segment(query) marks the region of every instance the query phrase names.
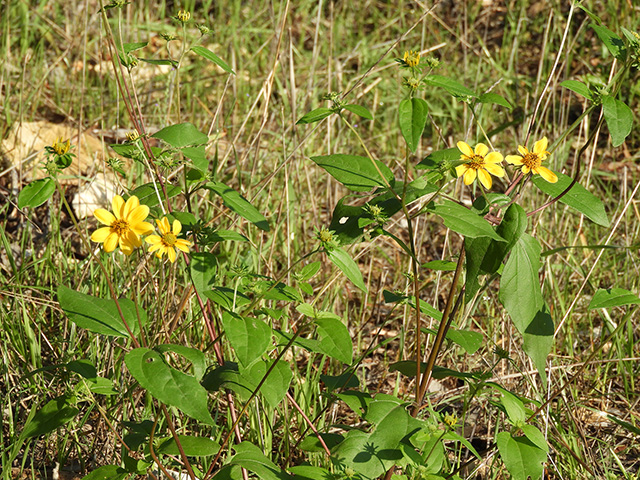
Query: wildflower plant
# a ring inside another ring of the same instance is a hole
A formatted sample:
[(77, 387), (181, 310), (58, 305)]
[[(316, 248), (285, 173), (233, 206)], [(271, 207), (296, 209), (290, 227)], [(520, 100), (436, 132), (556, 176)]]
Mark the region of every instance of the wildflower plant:
[[(518, 332), (517, 342), (538, 373), (535, 381), (547, 386), (547, 358), (553, 346), (556, 318), (541, 285), (542, 245), (529, 218), (560, 201), (602, 226), (609, 223), (600, 200), (564, 173), (563, 156), (553, 154), (570, 129), (549, 142), (545, 136), (528, 147), (536, 111), (516, 153), (499, 129), (487, 129), (478, 113), (482, 107), (511, 108), (509, 100), (494, 91), (474, 91), (456, 80), (433, 72), (439, 62), (422, 58), (417, 50), (406, 50), (393, 64), (402, 70), (402, 96), (395, 108), (398, 140), (403, 143), (392, 163), (379, 159), (356, 124), (374, 119), (369, 108), (349, 101), (350, 92), (323, 95), (323, 106), (310, 110), (296, 122), (298, 129), (332, 119), (343, 129), (335, 148), (349, 152), (312, 155), (309, 160), (348, 192), (334, 204), (330, 222), (304, 240), (304, 253), (290, 255), (279, 273), (264, 267), (266, 251), (256, 246), (261, 235), (278, 246), (280, 232), (251, 199), (224, 177), (218, 166), (217, 139), (181, 117), (180, 74), (186, 55), (195, 55), (235, 75), (227, 63), (199, 43), (210, 30), (198, 25), (199, 37), (189, 42), (190, 13), (182, 9), (175, 14), (179, 32), (162, 35), (166, 42), (182, 39), (180, 54), (162, 60), (142, 58), (146, 42), (126, 43), (119, 27), (112, 31), (107, 17), (128, 3), (116, 1), (101, 9), (109, 42), (119, 48), (114, 73), (133, 128), (125, 143), (110, 145), (119, 158), (109, 162), (133, 187), (111, 199), (111, 210), (99, 207), (86, 225), (73, 219), (78, 237), (84, 242), (88, 272), (96, 265), (106, 289), (93, 285), (59, 285), (55, 293), (60, 309), (83, 332), (115, 343), (115, 370), (122, 372), (123, 384), (116, 385), (84, 357), (56, 365), (70, 390), (31, 414), (15, 444), (64, 426), (80, 415), (82, 403), (91, 403), (121, 446), (111, 463), (95, 469), (86, 478), (122, 478), (135, 475), (172, 476), (170, 469), (182, 469), (190, 478), (343, 479), (453, 479), (470, 464), (484, 458), (464, 435), (469, 405), (482, 396), (496, 417), (489, 448), (498, 450), (501, 464), (515, 478), (540, 478), (550, 449), (541, 425), (541, 414), (557, 394), (529, 398), (492, 379), (499, 363), (512, 361), (508, 351), (498, 346), (472, 370), (466, 362), (488, 339), (467, 323), (479, 311), (484, 297), (490, 298)], [(377, 343), (382, 324), (370, 345), (360, 348), (350, 311), (337, 313), (312, 279), (326, 275), (327, 285), (343, 275), (348, 281), (341, 294), (386, 304), (384, 316), (402, 310), (410, 313), (402, 329), (398, 358), (387, 366), (396, 388), (387, 395), (361, 382), (362, 361), (388, 341)], [(139, 61), (165, 62), (175, 68), (168, 80), (167, 118), (178, 118), (152, 134), (147, 133), (132, 79), (123, 72)], [(444, 145), (422, 157), (428, 125), (438, 130), (429, 103), (446, 94), (472, 111), (468, 140), (449, 145), (450, 131), (438, 136)], [(584, 115), (600, 107), (614, 143), (619, 146), (632, 128), (618, 93), (625, 75), (619, 75), (599, 97), (581, 82), (564, 84), (590, 101)], [(386, 241), (401, 260), (392, 263), (406, 287), (373, 295), (372, 284), (363, 277), (357, 253)], [(449, 258), (422, 263), (419, 231), (427, 221), (444, 225), (452, 248)], [(68, 212), (63, 186), (54, 175), (26, 186), (19, 195), (19, 208), (36, 206), (49, 199), (57, 188)], [(436, 376), (465, 384), (461, 412), (443, 408), (429, 387)], [(620, 37), (599, 24), (595, 31), (626, 70), (638, 59), (620, 52)], [(72, 145), (59, 139), (46, 151), (64, 169)], [(446, 276), (447, 291), (430, 296), (429, 270)], [(444, 348), (463, 352), (455, 369), (438, 367)], [(534, 206), (522, 194), (525, 188), (537, 189), (548, 198)], [(337, 410), (348, 411), (349, 426), (334, 421)], [(222, 217), (231, 218), (232, 231), (219, 227)], [(123, 412), (122, 422), (112, 422), (111, 411)], [(94, 255), (96, 242), (107, 255)], [(20, 450), (15, 448), (8, 454), (12, 463)], [(166, 255), (173, 268), (158, 261)], [(201, 210), (197, 201), (214, 207)], [(273, 438), (280, 434), (285, 448)]]

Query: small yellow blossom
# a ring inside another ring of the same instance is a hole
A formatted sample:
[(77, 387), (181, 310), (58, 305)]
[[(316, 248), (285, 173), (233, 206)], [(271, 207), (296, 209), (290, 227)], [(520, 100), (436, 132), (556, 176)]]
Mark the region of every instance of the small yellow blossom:
[(174, 18), (183, 23), (185, 23), (189, 20), (191, 15), (190, 12), (184, 10), (180, 10), (176, 15)]
[(140, 136), (137, 131), (133, 130), (126, 133), (126, 137), (129, 142), (133, 143), (140, 138)]
[(467, 186), (474, 182), (477, 176), (481, 183), (486, 189), (490, 189), (492, 185), (492, 180), (491, 175), (499, 177), (503, 177), (505, 173), (503, 168), (499, 165), (503, 160), (503, 156), (498, 152), (489, 152), (489, 148), (485, 144), (481, 143), (477, 144), (474, 151), (467, 143), (460, 141), (456, 144), (462, 154), (460, 160), (467, 162), (456, 167), (456, 172), (458, 177), (463, 176), (463, 181)]
[(419, 52), (411, 50), (412, 51), (405, 51), (403, 57), (404, 63), (409, 67), (414, 67), (418, 66), (420, 60), (420, 56)]
[(550, 153), (546, 151), (548, 144), (547, 138), (543, 137), (542, 139), (534, 143), (533, 151), (529, 151), (527, 148), (521, 145), (518, 148), (520, 155), (510, 155), (506, 156), (506, 161), (511, 164), (518, 166), (522, 166), (521, 170), (524, 175), (529, 173), (538, 174), (547, 181), (551, 183), (556, 183), (558, 179), (557, 175), (552, 171), (541, 165)]
[(173, 220), (173, 229), (165, 216), (160, 220), (156, 220), (161, 235), (150, 235), (144, 239), (150, 245), (149, 252), (156, 252), (156, 256), (160, 259), (165, 252), (172, 263), (176, 261), (176, 253), (175, 249), (188, 253), (191, 242), (186, 240), (177, 238), (182, 228), (181, 223), (177, 220)]
[(144, 221), (149, 213), (149, 207), (145, 205), (140, 205), (139, 200), (136, 196), (132, 196), (125, 202), (121, 196), (115, 195), (112, 201), (113, 213), (101, 208), (94, 211), (94, 215), (105, 227), (98, 228), (91, 236), (91, 241), (103, 243), (105, 252), (111, 252), (119, 245), (124, 255), (129, 255), (142, 244), (140, 236), (149, 233), (153, 230), (152, 224)]
[(70, 146), (70, 139), (67, 140), (66, 143), (62, 141), (62, 137), (60, 137), (56, 139), (56, 140), (51, 146), (52, 150), (58, 155), (64, 155), (69, 152)]

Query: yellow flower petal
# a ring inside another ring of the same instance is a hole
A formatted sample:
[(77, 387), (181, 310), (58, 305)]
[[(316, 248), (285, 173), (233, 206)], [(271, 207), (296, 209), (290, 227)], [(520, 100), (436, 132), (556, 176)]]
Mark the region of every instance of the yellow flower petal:
[(110, 212), (105, 209), (99, 208), (100, 209), (96, 209), (93, 213), (96, 218), (103, 224), (109, 226), (116, 220), (115, 216)]
[(91, 236), (91, 240), (94, 242), (98, 242), (100, 243), (104, 242), (111, 233), (111, 228), (109, 227), (102, 227), (93, 232)]
[(108, 253), (112, 251), (117, 247), (119, 240), (119, 239), (118, 235), (114, 232), (112, 232), (104, 241), (104, 250)]
[(132, 225), (142, 222), (146, 219), (149, 214), (149, 207), (145, 205), (139, 205), (129, 212), (126, 217), (129, 223)]
[(455, 168), (457, 176), (459, 177), (463, 175), (465, 175), (464, 174), (468, 168), (465, 164), (461, 164), (456, 167)]
[(557, 175), (553, 172), (545, 167), (540, 166), (536, 169), (536, 173), (540, 174), (541, 177), (550, 183), (555, 183), (559, 180), (558, 179)]
[(138, 235), (145, 235), (152, 232), (153, 230), (153, 226), (151, 223), (147, 222), (141, 222), (130, 226), (131, 230)]
[(506, 155), (505, 160), (509, 163), (515, 165), (521, 165), (523, 164), (522, 160), (524, 158), (518, 155)]
[(171, 232), (171, 227), (167, 218), (168, 217), (164, 217), (160, 220), (157, 220), (157, 224), (160, 231), (162, 235), (164, 235)]
[(174, 247), (186, 253), (190, 252), (189, 251), (189, 247), (192, 243), (181, 239), (178, 239), (174, 245)]
[(548, 145), (548, 141), (546, 136), (545, 136), (534, 144), (533, 152), (539, 155), (539, 156), (543, 156), (546, 157), (546, 149)]
[(474, 153), (470, 146), (467, 143), (460, 141), (456, 143), (458, 148), (465, 156), (470, 157), (472, 157)]
[(476, 170), (472, 168), (468, 168), (464, 174), (464, 182), (466, 185), (470, 185), (475, 180), (476, 176)]
[(119, 195), (115, 195), (113, 199), (112, 200), (112, 209), (115, 216), (118, 219), (124, 218), (123, 215), (123, 211), (125, 204), (124, 199)]
[(485, 162), (491, 164), (501, 163), (503, 160), (503, 155), (500, 153), (495, 151), (490, 153), (485, 156)]
[(138, 206), (140, 206), (139, 200), (137, 196), (133, 195), (126, 202), (124, 206), (123, 213), (123, 218), (130, 220), (130, 216), (133, 211), (137, 209)]
[(486, 145), (482, 143), (478, 143), (475, 148), (475, 154), (484, 157), (489, 151), (489, 147)]
[(174, 219), (173, 224), (173, 232), (176, 236), (177, 235), (181, 232), (182, 228), (182, 226), (180, 222), (176, 219)]
[(482, 184), (486, 189), (490, 189), (492, 185), (492, 179), (489, 173), (484, 169), (478, 169), (477, 174), (479, 179)]
[(501, 165), (490, 163), (485, 165), (485, 168), (487, 172), (488, 172), (492, 175), (499, 177), (503, 177), (505, 174), (505, 172)]
[(171, 248), (166, 248), (167, 252), (166, 252), (168, 257), (172, 264), (173, 263), (174, 263), (176, 259), (176, 256), (175, 249)]
[(149, 252), (153, 252), (163, 248), (163, 244), (159, 241), (156, 243), (152, 244), (149, 248)]
[(519, 144), (518, 149), (519, 152), (523, 157), (527, 155), (529, 152), (527, 148)]

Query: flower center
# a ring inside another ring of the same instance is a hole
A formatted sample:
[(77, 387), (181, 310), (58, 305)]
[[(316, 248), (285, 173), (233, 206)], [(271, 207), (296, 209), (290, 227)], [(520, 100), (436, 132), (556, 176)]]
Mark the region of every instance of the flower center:
[(523, 158), (522, 163), (530, 169), (534, 169), (540, 166), (541, 164), (541, 160), (538, 154), (530, 152), (523, 156)]
[(469, 157), (470, 159), (468, 163), (467, 162), (467, 167), (476, 170), (484, 168), (485, 161), (484, 157), (480, 155), (474, 154), (473, 156)]
[(177, 240), (177, 236), (172, 233), (167, 233), (162, 236), (162, 240), (163, 244), (167, 247), (173, 247)]
[(111, 229), (120, 236), (124, 235), (129, 229), (129, 224), (126, 220), (122, 219), (116, 219), (111, 225)]

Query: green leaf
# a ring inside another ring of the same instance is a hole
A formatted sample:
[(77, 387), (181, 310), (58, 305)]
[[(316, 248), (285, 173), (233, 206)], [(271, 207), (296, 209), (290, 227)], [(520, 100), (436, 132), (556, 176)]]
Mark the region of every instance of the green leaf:
[(320, 121), (334, 113), (336, 113), (332, 109), (325, 107), (321, 107), (311, 111), (306, 114), (296, 122), (296, 125), (301, 124), (307, 124), (314, 123)]
[(18, 198), (18, 208), (31, 207), (36, 207), (41, 205), (49, 199), (53, 194), (56, 188), (56, 183), (54, 179), (48, 177), (31, 182), (20, 191)]
[(525, 424), (520, 426), (527, 439), (537, 447), (542, 450), (548, 453), (549, 447), (544, 435), (538, 428), (533, 425)]
[[(63, 286), (59, 286), (57, 292), (58, 301), (68, 317), (72, 321), (80, 327), (99, 334), (128, 338), (129, 334), (122, 320), (115, 301), (100, 298), (80, 293)], [(134, 336), (140, 334), (139, 325), (146, 325), (147, 321), (146, 311), (138, 307), (129, 299), (121, 298), (118, 302), (126, 321)]]
[(473, 91), (456, 81), (452, 79), (439, 75), (429, 75), (424, 80), (425, 84), (442, 88), (444, 89), (452, 95), (456, 97), (478, 97)]
[[(139, 186), (130, 192), (131, 196), (137, 196), (141, 204), (146, 205), (151, 208), (159, 205), (160, 201), (165, 201), (165, 197), (159, 185), (157, 192), (153, 183), (148, 183)], [(167, 196), (170, 198), (174, 197), (181, 193), (182, 187), (178, 185), (166, 185)]]
[(235, 75), (235, 73), (228, 64), (215, 54), (211, 51), (201, 46), (195, 46), (190, 49), (199, 55), (221, 67), (222, 69), (228, 73)]
[(429, 209), (444, 220), (445, 226), (465, 237), (473, 238), (480, 237), (488, 237), (498, 241), (505, 241), (495, 231), (489, 222), (475, 213), (463, 206), (449, 200), (446, 200), (441, 204), (433, 206)]
[(449, 339), (464, 349), (469, 354), (474, 354), (483, 345), (483, 335), (479, 332), (464, 330), (449, 329), (446, 334), (446, 338)]
[[(184, 453), (188, 456), (197, 456), (199, 457), (215, 455), (220, 449), (220, 445), (215, 441), (205, 437), (198, 437), (182, 435), (178, 435), (178, 439), (183, 449)], [(180, 451), (174, 437), (169, 437), (161, 440), (161, 443), (156, 450), (157, 453), (169, 455), (180, 455)]]
[(129, 53), (133, 51), (138, 50), (147, 46), (148, 42), (138, 42), (134, 43), (124, 43), (123, 45), (123, 49), (125, 53)]
[(228, 312), (223, 312), (222, 317), (222, 322), (225, 333), (231, 344), (241, 364), (247, 366), (260, 357), (266, 352), (271, 343), (271, 328), (263, 321), (259, 319), (251, 317), (243, 317), (239, 315)]
[(625, 103), (608, 95), (603, 95), (602, 101), (604, 117), (608, 127), (611, 137), (613, 147), (619, 147), (630, 133), (633, 125), (633, 112)]
[(332, 263), (342, 271), (353, 284), (364, 292), (368, 292), (361, 273), (357, 264), (346, 251), (340, 248), (335, 248), (327, 252), (327, 254)]
[(145, 348), (137, 348), (125, 354), (125, 362), (131, 374), (148, 393), (160, 401), (168, 405), (174, 406), (187, 415), (209, 426), (214, 424), (208, 409), (208, 394), (195, 377), (176, 370), (165, 363), (162, 357), (158, 352)]
[[(291, 382), (293, 375), (289, 365), (283, 361), (278, 361), (273, 369), (260, 388), (260, 393), (271, 407), (275, 408), (285, 396)], [(255, 390), (260, 382), (265, 376), (273, 361), (266, 362), (259, 360), (247, 370), (240, 372), (241, 376), (248, 381), (251, 386), (251, 391)]]
[(214, 287), (213, 289), (203, 292), (204, 295), (218, 305), (228, 310), (233, 310), (237, 307), (249, 304), (251, 300), (241, 292), (225, 287)]
[(168, 59), (151, 59), (139, 58), (139, 60), (149, 64), (156, 65), (168, 65), (176, 69), (179, 65), (179, 61), (178, 63), (176, 60)]
[[(578, 183), (576, 183), (569, 192), (560, 198), (559, 202), (566, 204), (582, 213), (587, 217), (597, 224), (605, 227), (609, 227), (609, 222), (601, 200)], [(546, 194), (552, 197), (556, 197), (568, 187), (573, 179), (559, 172), (556, 172), (558, 179), (558, 183), (550, 183), (539, 176), (534, 176), (532, 180), (537, 187)]]
[(319, 339), (318, 350), (323, 353), (344, 363), (349, 364), (352, 362), (353, 352), (353, 344), (347, 327), (341, 320), (329, 317), (327, 318), (318, 318), (315, 322)]
[(191, 160), (194, 167), (203, 173), (207, 173), (209, 165), (209, 161), (206, 157), (205, 146), (200, 144), (199, 146), (185, 147), (181, 149), (182, 154)]
[(337, 180), (349, 189), (355, 191), (368, 191), (377, 187), (384, 187), (388, 184), (393, 185), (394, 180), (393, 173), (386, 165), (379, 161), (375, 161), (386, 182), (385, 182), (372, 162), (368, 157), (340, 154), (332, 154), (334, 155), (319, 156), (311, 157), (311, 160), (326, 171)]
[(542, 307), (543, 302), (539, 277), (541, 247), (536, 239), (524, 233), (514, 247), (505, 265), (500, 282), (499, 298), (506, 309), (519, 332), (524, 334), (531, 321)]
[(508, 100), (501, 95), (492, 92), (488, 92), (483, 94), (478, 97), (478, 101), (481, 103), (494, 104), (500, 105), (510, 109), (514, 108), (513, 107)]
[(545, 306), (542, 310), (538, 311), (527, 327), (523, 335), (524, 340), (523, 345), (523, 349), (533, 362), (538, 371), (545, 388), (547, 384), (546, 364), (548, 356), (553, 346), (555, 330), (554, 323)]
[[(300, 449), (304, 451), (315, 452), (323, 452), (324, 448), (320, 442), (317, 435), (313, 434), (309, 434), (300, 443)], [(323, 440), (328, 448), (331, 449), (342, 441), (344, 437), (342, 435), (334, 433), (320, 433), (320, 436)], [(288, 469), (293, 472), (296, 467), (295, 467)]]
[(252, 223), (263, 231), (269, 231), (270, 229), (268, 222), (265, 217), (238, 192), (230, 187), (221, 182), (215, 181), (206, 183), (206, 188), (212, 190), (222, 198), (225, 206)]
[(619, 60), (624, 61), (626, 57), (626, 48), (623, 40), (612, 31), (603, 25), (590, 24), (590, 26), (596, 33), (600, 39), (605, 45), (612, 55)]
[(635, 294), (627, 290), (620, 288), (611, 288), (609, 289), (599, 289), (594, 295), (588, 307), (589, 310), (604, 308), (609, 308), (627, 305), (640, 304), (640, 298)]
[(456, 262), (449, 261), (443, 260), (436, 260), (425, 263), (421, 266), (424, 268), (428, 268), (437, 271), (455, 271), (456, 267)]
[(231, 464), (238, 465), (256, 474), (262, 480), (291, 480), (294, 478), (282, 470), (261, 452), (263, 451), (255, 445), (247, 441), (243, 442), (233, 447), (237, 453), (227, 461)]
[(501, 393), (500, 402), (504, 408), (510, 422), (515, 425), (524, 423), (526, 416), (526, 412), (524, 404), (520, 398), (501, 386), (492, 382), (488, 382), (487, 385), (495, 389)]
[(399, 115), (399, 123), (402, 134), (410, 151), (415, 153), (420, 142), (427, 120), (428, 108), (427, 103), (422, 99), (416, 98), (402, 100), (398, 108)]
[(354, 104), (348, 104), (344, 106), (344, 109), (353, 113), (360, 116), (361, 117), (366, 119), (371, 120), (373, 119), (373, 115), (370, 112), (366, 107)]
[(191, 255), (191, 260), (189, 266), (189, 270), (192, 282), (197, 292), (201, 293), (210, 289), (213, 285), (215, 281), (218, 265), (217, 258), (214, 254), (206, 252), (193, 252)]
[[(289, 471), (294, 475), (294, 480), (327, 480), (335, 477), (326, 469), (319, 467), (308, 465), (298, 465), (298, 466), (289, 467)], [(325, 451), (323, 449), (318, 451)], [(305, 438), (311, 438), (310, 436)], [(301, 446), (302, 449), (302, 443)]]
[(99, 467), (83, 477), (81, 480), (121, 480), (125, 478), (131, 474), (126, 470), (119, 466), (115, 465), (106, 465)]
[(177, 124), (166, 127), (155, 133), (152, 137), (160, 139), (172, 146), (176, 148), (182, 148), (194, 145), (205, 144), (209, 142), (209, 137), (200, 131), (191, 123), (185, 122), (186, 123)]
[(359, 380), (355, 373), (351, 370), (347, 370), (347, 371), (341, 374), (336, 376), (320, 374), (320, 379), (326, 386), (328, 390), (333, 391), (331, 390), (350, 388), (357, 388), (359, 385)]
[(591, 91), (588, 86), (583, 83), (579, 81), (573, 80), (567, 80), (559, 84), (562, 86), (576, 93), (585, 97), (590, 100), (593, 100), (593, 95)]
[(514, 437), (507, 432), (499, 432), (496, 437), (496, 441), (500, 455), (513, 480), (527, 480), (528, 476), (533, 480), (539, 479), (543, 472), (543, 466), (547, 458), (547, 452), (541, 449), (525, 437)]
[(188, 360), (192, 364), (193, 370), (193, 375), (199, 382), (202, 378), (207, 368), (206, 358), (203, 352), (197, 349), (175, 344), (161, 344), (154, 347), (154, 350), (160, 353), (172, 352), (181, 356)]
[(458, 160), (461, 158), (461, 151), (457, 148), (449, 148), (447, 149), (435, 151), (425, 157), (416, 167), (418, 169), (430, 169), (439, 168), (442, 162), (450, 162)]
[(73, 405), (74, 401), (73, 397), (66, 395), (62, 395), (48, 402), (33, 415), (27, 422), (20, 436), (22, 440), (46, 434), (55, 430), (72, 420), (80, 411)]

